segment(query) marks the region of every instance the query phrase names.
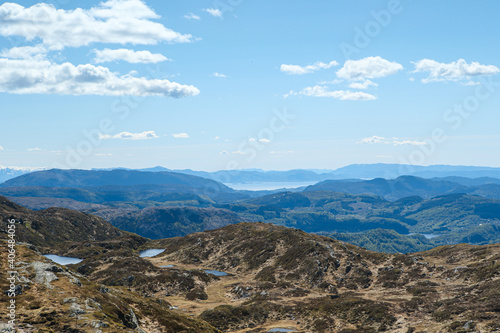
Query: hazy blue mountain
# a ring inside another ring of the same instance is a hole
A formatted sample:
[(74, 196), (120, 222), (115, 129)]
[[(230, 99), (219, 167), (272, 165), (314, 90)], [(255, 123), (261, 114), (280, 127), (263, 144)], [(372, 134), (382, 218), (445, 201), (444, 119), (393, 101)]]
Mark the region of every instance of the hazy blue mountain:
[(68, 198), (78, 201), (89, 203), (151, 201), (158, 202), (172, 201), (170, 197), (172, 193), (190, 193), (202, 196), (205, 201), (209, 198), (218, 201), (231, 201), (248, 198), (246, 194), (240, 193), (216, 181), (200, 177), (172, 172), (144, 172), (132, 170), (113, 170), (109, 171), (95, 170), (65, 170), (53, 169), (23, 175), (10, 180), (0, 185), (0, 194), (11, 197), (39, 197)]
[[(496, 183), (500, 183), (500, 168), (468, 166), (438, 165), (424, 166), (416, 166), (400, 164), (388, 164), (381, 163), (377, 164), (354, 164), (336, 169), (302, 169), (283, 171), (266, 171), (259, 169), (224, 170), (212, 172), (191, 170), (192, 169), (174, 170), (159, 166), (148, 168), (138, 169), (138, 171), (160, 172), (169, 171), (193, 175), (215, 180), (224, 183), (278, 182), (297, 182), (330, 180), (353, 179), (372, 179), (377, 178), (394, 179), (404, 175), (411, 175), (423, 178), (450, 177), (458, 177), (456, 180), (450, 179), (448, 181), (453, 181), (463, 185), (481, 185), (491, 182)], [(480, 180), (468, 182), (465, 178), (480, 178)]]
[(489, 177), (500, 178), (500, 168), (468, 166), (438, 165), (424, 166), (417, 166), (401, 164), (388, 164), (380, 163), (378, 164), (354, 164), (339, 168), (330, 173), (337, 179), (348, 178), (356, 178), (367, 179), (380, 178), (393, 179), (405, 175), (411, 175), (424, 178), (445, 177), (454, 176), (472, 178)]
[[(380, 196), (388, 200), (397, 200), (402, 198), (416, 195), (426, 199), (441, 195), (457, 193), (463, 193), (482, 196), (486, 198), (496, 199), (500, 199), (500, 184), (495, 182), (500, 180), (495, 178), (490, 178), (486, 177), (482, 178), (472, 179), (461, 177), (452, 177), (427, 179), (413, 176), (402, 176), (395, 179), (386, 179), (378, 178), (370, 180), (328, 180), (306, 187), (305, 191), (328, 191), (357, 194), (370, 194)], [(464, 184), (481, 184), (476, 186), (469, 186)], [(450, 181), (455, 179), (457, 182)]]
[(486, 177), (475, 178), (471, 178), (455, 176), (450, 176), (446, 177), (442, 177), (430, 178), (433, 180), (440, 180), (458, 183), (459, 184), (467, 186), (477, 186), (489, 184), (500, 184), (500, 178)]
[(371, 194), (383, 197), (389, 200), (395, 200), (406, 197), (417, 195), (426, 198), (430, 198), (439, 195), (450, 193), (465, 192), (466, 187), (457, 183), (440, 180), (432, 180), (409, 176), (402, 176), (395, 179), (385, 179), (379, 178), (363, 181), (335, 181), (327, 180), (314, 185), (308, 186), (304, 191), (330, 191), (357, 194)]
[[(333, 170), (325, 169), (300, 169), (284, 171), (266, 171), (259, 169), (224, 170), (212, 172), (191, 170), (192, 169), (173, 170), (160, 166), (138, 169), (118, 168), (92, 169), (92, 171), (111, 171), (116, 170), (127, 171), (172, 172), (201, 177), (224, 183), (246, 183), (269, 182), (311, 182), (329, 180), (356, 179), (372, 179), (377, 178), (394, 179), (404, 175), (411, 175), (423, 178), (442, 178), (438, 180), (450, 181), (469, 186), (476, 186), (491, 183), (500, 183), (500, 168), (467, 166), (438, 165), (426, 166), (416, 166), (397, 164), (381, 164), (353, 164)], [(36, 170), (36, 168), (20, 168), (12, 169), (0, 167), (0, 182), (5, 181)]]
[(53, 170), (39, 171), (23, 175), (7, 181), (0, 185), (2, 187), (39, 186), (48, 187), (66, 187), (79, 188), (93, 186), (99, 186), (99, 187), (112, 185), (121, 186), (150, 185), (181, 185), (199, 188), (208, 188), (230, 192), (233, 190), (224, 185), (214, 181), (199, 177), (173, 172), (144, 172), (132, 170), (113, 170), (109, 171), (95, 170), (69, 170), (51, 169)]
[(6, 181), (31, 172), (43, 170), (43, 168), (33, 168), (29, 167), (25, 168), (21, 167), (8, 167), (0, 166), (0, 183), (4, 182)]

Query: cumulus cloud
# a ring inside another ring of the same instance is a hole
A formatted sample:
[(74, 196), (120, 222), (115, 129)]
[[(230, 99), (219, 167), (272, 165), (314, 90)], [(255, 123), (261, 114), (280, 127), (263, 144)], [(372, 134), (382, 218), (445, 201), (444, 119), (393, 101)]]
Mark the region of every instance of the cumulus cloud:
[(12, 59), (33, 59), (40, 60), (45, 59), (47, 50), (44, 46), (40, 45), (30, 46), (14, 47), (10, 49), (5, 49), (0, 53), (0, 57)]
[(338, 70), (336, 74), (339, 78), (351, 81), (364, 81), (367, 79), (379, 78), (395, 74), (399, 71), (403, 69), (402, 65), (396, 62), (391, 62), (378, 56), (374, 57), (368, 57), (358, 60), (347, 60), (342, 68)]
[(210, 8), (205, 9), (203, 10), (207, 12), (211, 15), (215, 17), (222, 17), (223, 15), (222, 11), (218, 9)]
[(260, 139), (251, 138), (247, 140), (250, 142), (257, 142), (265, 144), (272, 142), (268, 139), (263, 138), (261, 139)]
[(96, 55), (94, 62), (96, 63), (100, 63), (117, 61), (122, 60), (131, 63), (156, 63), (171, 60), (161, 54), (154, 54), (148, 51), (136, 51), (128, 49), (109, 49), (107, 48), (102, 50), (93, 50)]
[(367, 89), (371, 86), (376, 87), (379, 85), (369, 80), (366, 80), (362, 82), (351, 82), (349, 85), (350, 88), (357, 89)]
[(35, 151), (42, 151), (42, 149), (37, 147), (33, 148), (30, 148), (26, 150), (30, 152)]
[(426, 145), (426, 142), (424, 141), (414, 141), (408, 140), (400, 141), (394, 140), (393, 143), (395, 146), (406, 145), (411, 145), (415, 146)]
[(47, 61), (0, 59), (0, 92), (7, 92), (21, 94), (52, 94), (75, 95), (98, 95), (119, 96), (123, 95), (181, 97), (199, 95), (199, 90), (191, 85), (184, 85), (166, 80), (141, 78), (128, 75), (120, 76), (112, 72), (107, 67), (95, 66), (88, 64), (76, 66), (70, 63), (57, 64)]
[(3, 151), (4, 149), (1, 145), (0, 147), (0, 151)]
[(134, 140), (142, 140), (159, 138), (160, 137), (156, 135), (155, 131), (143, 131), (145, 132), (138, 133), (122, 132), (114, 135), (104, 134), (99, 135), (100, 140), (101, 139), (113, 139)]
[(89, 9), (78, 8), (74, 10), (57, 9), (51, 4), (41, 3), (28, 7), (8, 2), (0, 5), (0, 36), (20, 36), (30, 41), (40, 39), (43, 45), (52, 50), (59, 50), (65, 47), (78, 47), (96, 43), (136, 44), (147, 45), (155, 44), (159, 42), (177, 43), (190, 42), (194, 39), (188, 34), (182, 34), (172, 30), (159, 23), (151, 21), (160, 17), (141, 0), (109, 0)]
[(397, 138), (393, 138), (391, 139), (375, 135), (373, 136), (361, 139), (358, 143), (369, 144), (391, 144), (395, 146), (410, 145), (415, 146), (426, 145), (426, 141), (406, 140), (402, 140)]
[(330, 63), (317, 62), (312, 65), (304, 66), (294, 65), (282, 64), (280, 68), (280, 71), (291, 75), (301, 75), (315, 72), (322, 69), (327, 69), (338, 65), (338, 62), (334, 61), (328, 62)]
[(287, 97), (293, 95), (300, 95), (312, 97), (327, 97), (334, 98), (340, 100), (351, 100), (362, 101), (373, 100), (377, 98), (370, 94), (358, 91), (354, 92), (347, 90), (343, 90), (329, 91), (326, 86), (315, 86), (313, 87), (307, 87), (298, 92), (292, 91), (284, 96)]
[(375, 135), (371, 137), (364, 138), (359, 142), (362, 143), (369, 144), (382, 143), (386, 143), (386, 139), (384, 137), (380, 137), (380, 136)]
[(196, 15), (192, 13), (190, 13), (185, 15), (184, 14), (184, 18), (191, 20), (199, 20), (201, 19), (200, 16)]
[(500, 69), (493, 65), (483, 65), (477, 62), (471, 62), (469, 65), (463, 58), (450, 63), (440, 63), (434, 60), (428, 59), (423, 59), (413, 63), (415, 67), (414, 73), (423, 72), (428, 74), (427, 78), (422, 79), (423, 84), (434, 81), (455, 81), (468, 80), (472, 77), (481, 76), (495, 75), (500, 73)]
[(214, 77), (222, 78), (226, 78), (227, 76), (221, 73), (215, 72), (211, 75)]
[(175, 133), (171, 135), (175, 138), (189, 138), (189, 135), (186, 133)]

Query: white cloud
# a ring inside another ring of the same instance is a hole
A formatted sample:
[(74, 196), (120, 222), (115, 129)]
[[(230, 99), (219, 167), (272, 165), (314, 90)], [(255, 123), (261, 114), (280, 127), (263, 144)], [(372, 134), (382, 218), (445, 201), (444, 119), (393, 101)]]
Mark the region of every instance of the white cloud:
[(95, 156), (101, 157), (112, 156), (112, 153), (96, 153)]
[(115, 139), (134, 140), (142, 140), (158, 138), (160, 137), (156, 135), (155, 131), (143, 131), (145, 132), (138, 133), (122, 132), (114, 135), (104, 134), (99, 135), (100, 140), (101, 139)]
[(1, 145), (0, 147), (0, 151), (3, 151), (4, 149)]
[(30, 41), (40, 39), (43, 45), (52, 50), (59, 50), (65, 47), (78, 47), (96, 43), (137, 44), (147, 45), (155, 44), (161, 41), (172, 43), (190, 42), (194, 39), (188, 34), (182, 34), (172, 30), (159, 23), (151, 21), (151, 19), (159, 19), (158, 15), (141, 0), (109, 0), (89, 9), (78, 8), (74, 10), (56, 9), (52, 4), (40, 3), (27, 8), (15, 3), (3, 3), (0, 7), (0, 36), (20, 36)]
[(291, 91), (290, 93), (285, 95), (285, 97), (292, 95), (302, 95), (312, 97), (327, 97), (334, 98), (340, 100), (353, 100), (362, 101), (373, 100), (377, 98), (373, 95), (362, 92), (353, 92), (346, 90), (329, 91), (326, 86), (315, 86), (313, 87), (307, 87), (298, 92)]
[(251, 138), (247, 140), (250, 142), (257, 142), (266, 144), (272, 142), (268, 139), (263, 138), (258, 140), (254, 138)]
[(123, 95), (181, 97), (199, 95), (199, 90), (193, 86), (184, 85), (166, 80), (141, 78), (133, 77), (129, 75), (119, 76), (105, 67), (87, 64), (75, 66), (70, 63), (57, 64), (47, 61), (0, 59), (0, 92), (7, 92), (21, 94), (57, 94), (80, 95), (98, 95), (119, 96)]
[(371, 144), (380, 143), (386, 143), (386, 138), (375, 135), (374, 136), (365, 138), (362, 139), (359, 143)]
[(226, 78), (227, 76), (221, 73), (215, 72), (211, 75), (214, 77), (222, 78)]
[(175, 133), (171, 135), (175, 138), (189, 138), (189, 135), (186, 133)]
[(102, 50), (94, 50), (96, 56), (94, 60), (95, 63), (111, 62), (121, 60), (131, 63), (156, 63), (169, 60), (171, 60), (161, 54), (154, 54), (148, 51), (136, 51), (128, 49), (109, 49), (107, 48)]
[(362, 82), (352, 82), (348, 85), (350, 88), (357, 89), (367, 89), (371, 86), (376, 87), (379, 85), (369, 80), (366, 80)]
[(426, 142), (424, 141), (413, 141), (409, 140), (399, 141), (395, 140), (392, 142), (395, 146), (406, 145), (411, 145), (415, 146), (426, 145)]
[(317, 62), (312, 65), (305, 66), (293, 65), (282, 64), (280, 68), (280, 71), (291, 75), (301, 75), (315, 72), (316, 71), (323, 69), (327, 69), (338, 65), (338, 62), (334, 61), (328, 62), (330, 63)]
[(410, 145), (417, 146), (422, 145), (426, 145), (426, 141), (407, 140), (403, 140), (396, 138), (389, 139), (381, 136), (374, 135), (374, 136), (361, 139), (358, 143), (369, 144), (392, 144), (395, 146)]
[(325, 81), (321, 81), (317, 83), (321, 85), (322, 85), (339, 84), (344, 82), (343, 80), (337, 79), (333, 79), (335, 80)]
[(337, 77), (350, 81), (362, 81), (369, 79), (379, 78), (394, 74), (403, 69), (402, 65), (396, 62), (391, 62), (378, 56), (376, 57), (369, 57), (358, 60), (347, 60), (342, 68), (337, 71)]
[(31, 152), (34, 151), (42, 151), (42, 149), (37, 147), (33, 148), (30, 148), (26, 150), (29, 151)]
[(185, 15), (184, 14), (184, 18), (192, 20), (199, 20), (201, 19), (200, 16), (196, 15), (192, 13), (190, 13)]
[(498, 67), (491, 65), (483, 65), (476, 62), (471, 62), (469, 65), (463, 58), (450, 63), (440, 63), (434, 60), (428, 59), (423, 59), (413, 63), (415, 67), (414, 73), (423, 72), (428, 73), (428, 77), (423, 79), (422, 82), (426, 83), (434, 81), (457, 81), (466, 80), (470, 82), (470, 77), (481, 76), (495, 75), (500, 73), (500, 69)]
[(222, 11), (221, 11), (218, 9), (208, 8), (203, 10), (207, 12), (211, 15), (215, 17), (222, 17), (223, 15)]
[(41, 45), (35, 45), (37, 46), (32, 46), (14, 47), (10, 49), (5, 49), (0, 53), (0, 57), (12, 59), (31, 59), (42, 60), (46, 58), (47, 49)]
[(215, 136), (212, 140), (214, 140), (215, 141), (220, 139), (220, 137), (219, 136)]

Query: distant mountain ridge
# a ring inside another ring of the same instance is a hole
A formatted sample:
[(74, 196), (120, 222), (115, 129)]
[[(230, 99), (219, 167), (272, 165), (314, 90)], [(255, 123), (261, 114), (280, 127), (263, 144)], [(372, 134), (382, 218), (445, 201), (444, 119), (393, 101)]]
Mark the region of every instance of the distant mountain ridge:
[[(428, 179), (412, 176), (401, 176), (395, 179), (389, 179), (377, 178), (369, 180), (328, 180), (306, 187), (305, 191), (329, 191), (356, 194), (367, 194), (376, 195), (388, 200), (396, 200), (412, 196), (419, 196), (425, 199), (429, 199), (436, 196), (451, 194), (462, 193), (482, 196), (487, 198), (500, 199), (500, 180), (493, 178), (482, 178), (472, 179), (460, 177), (433, 178)], [(470, 184), (474, 186), (464, 185)], [(481, 184), (476, 186), (475, 184)]]
[(0, 185), (2, 187), (36, 186), (53, 187), (69, 187), (78, 188), (94, 186), (103, 186), (114, 185), (129, 186), (157, 184), (185, 185), (199, 188), (204, 187), (214, 187), (220, 190), (233, 191), (227, 186), (205, 178), (173, 172), (144, 172), (133, 170), (113, 170), (109, 171), (93, 170), (83, 170), (73, 169), (69, 170), (51, 169), (52, 170), (39, 171), (23, 175), (7, 181)]
[(401, 164), (389, 164), (379, 163), (377, 164), (353, 164), (343, 167), (335, 169), (299, 169), (283, 171), (267, 171), (256, 169), (228, 170), (224, 170), (212, 172), (200, 171), (196, 171), (188, 169), (182, 170), (172, 170), (159, 166), (151, 168), (137, 169), (141, 171), (157, 172), (162, 171), (173, 171), (198, 176), (215, 180), (225, 183), (268, 182), (294, 182), (315, 181), (349, 179), (373, 179), (378, 178), (393, 179), (407, 175), (412, 175), (416, 177), (427, 178), (459, 177), (462, 178), (485, 178), (481, 181), (488, 181), (496, 183), (500, 183), (500, 168), (494, 167), (461, 166), (445, 165), (418, 166)]
[[(298, 169), (283, 171), (252, 169), (230, 170), (221, 170), (213, 172), (190, 170), (192, 169), (174, 170), (160, 166), (138, 169), (120, 168), (93, 169), (89, 171), (114, 171), (118, 170), (125, 171), (168, 172), (172, 172), (210, 179), (223, 183), (281, 182), (317, 182), (327, 180), (352, 179), (372, 179), (377, 178), (394, 179), (400, 176), (409, 175), (424, 178), (440, 178), (453, 177), (479, 179), (483, 182), (500, 183), (500, 168), (494, 167), (461, 166), (445, 165), (417, 166), (400, 164), (352, 164), (336, 169)], [(0, 183), (24, 174), (40, 170), (41, 168), (0, 168)], [(463, 185), (473, 185), (469, 183)]]
[(31, 167), (9, 167), (1, 166), (0, 164), (0, 183), (4, 182), (10, 179), (29, 173), (36, 171), (44, 170), (47, 168)]

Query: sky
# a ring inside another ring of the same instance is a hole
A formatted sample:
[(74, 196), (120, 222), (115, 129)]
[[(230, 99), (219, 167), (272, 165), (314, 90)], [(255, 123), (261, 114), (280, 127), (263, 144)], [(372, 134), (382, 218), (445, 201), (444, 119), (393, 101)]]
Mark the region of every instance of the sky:
[(117, 167), (140, 168), (160, 165), (172, 169), (216, 170), (260, 168), (265, 170), (314, 169), (333, 169), (355, 163), (400, 163), (422, 165), (438, 164), (500, 166), (500, 40), (499, 1), (454, 1), (406, 0), (373, 1), (197, 0), (124, 0), (94, 1), (55, 0), (46, 2), (26, 1), (0, 3), (0, 166), (91, 169)]

